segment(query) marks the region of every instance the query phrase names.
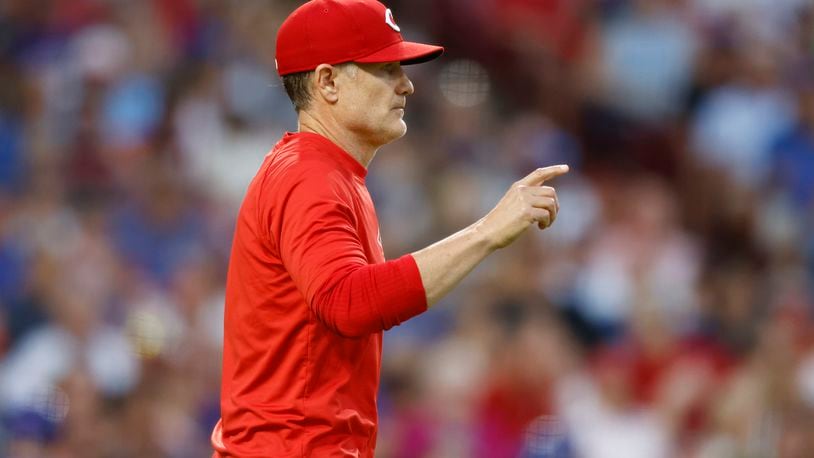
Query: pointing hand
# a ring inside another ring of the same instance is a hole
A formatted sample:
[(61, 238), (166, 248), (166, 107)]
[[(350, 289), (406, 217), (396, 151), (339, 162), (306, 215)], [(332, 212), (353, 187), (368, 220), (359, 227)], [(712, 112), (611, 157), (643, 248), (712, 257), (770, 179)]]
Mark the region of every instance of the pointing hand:
[(541, 230), (550, 226), (555, 220), (559, 209), (559, 205), (555, 189), (549, 186), (544, 186), (545, 182), (568, 172), (570, 168), (566, 165), (557, 165), (537, 169), (512, 185), (500, 201), (478, 224), (479, 230), (485, 233), (491, 245), (495, 248), (502, 248), (510, 244), (531, 225), (536, 223)]

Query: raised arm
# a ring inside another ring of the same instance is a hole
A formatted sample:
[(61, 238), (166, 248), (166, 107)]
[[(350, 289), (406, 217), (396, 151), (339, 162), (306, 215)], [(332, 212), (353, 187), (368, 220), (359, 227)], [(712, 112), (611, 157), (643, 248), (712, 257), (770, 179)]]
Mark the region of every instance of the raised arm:
[(494, 251), (510, 244), (531, 225), (536, 223), (540, 229), (544, 229), (552, 224), (556, 218), (559, 206), (555, 189), (544, 185), (546, 181), (568, 172), (569, 168), (565, 164), (538, 169), (513, 184), (498, 204), (487, 215), (468, 227), (438, 242), (412, 254), (418, 267), (426, 295), (428, 307), (433, 305), (450, 291), (476, 266), (485, 258)]
[(417, 252), (379, 264), (369, 264), (355, 229), (355, 219), (348, 205), (328, 186), (319, 186), (325, 182), (322, 174), (305, 174), (291, 189), (281, 213), (289, 222), (284, 231), (278, 224), (279, 246), (283, 262), (306, 301), (319, 319), (338, 334), (353, 337), (388, 329), (424, 311), (447, 293), (482, 260), (492, 252), (511, 243), (530, 225), (535, 223), (543, 230), (556, 219), (558, 204), (555, 189), (543, 185), (545, 181), (568, 172), (568, 166), (554, 166), (536, 170), (514, 184), (491, 212), (468, 228)]

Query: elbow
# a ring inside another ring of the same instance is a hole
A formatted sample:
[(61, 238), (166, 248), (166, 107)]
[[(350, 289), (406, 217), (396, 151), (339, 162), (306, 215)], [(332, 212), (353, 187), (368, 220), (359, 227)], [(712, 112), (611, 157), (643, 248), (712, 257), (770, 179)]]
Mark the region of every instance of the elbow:
[(365, 337), (377, 332), (384, 330), (381, 322), (376, 313), (372, 312), (373, 308), (371, 304), (364, 300), (354, 296), (348, 285), (342, 285), (346, 282), (340, 282), (329, 290), (315, 296), (311, 304), (311, 308), (318, 320), (335, 333), (345, 338), (358, 338)]
[(345, 337), (362, 337), (389, 329), (426, 310), (427, 305), (425, 291), (420, 279), (417, 267), (411, 257), (403, 257), (398, 260), (354, 269), (330, 285), (318, 289), (309, 302), (312, 310), (321, 322), (334, 332)]
[(361, 338), (369, 336), (378, 331), (375, 328), (366, 326), (361, 326), (353, 324), (347, 324), (340, 327), (340, 326), (331, 327), (331, 330), (338, 335), (349, 339), (354, 338)]

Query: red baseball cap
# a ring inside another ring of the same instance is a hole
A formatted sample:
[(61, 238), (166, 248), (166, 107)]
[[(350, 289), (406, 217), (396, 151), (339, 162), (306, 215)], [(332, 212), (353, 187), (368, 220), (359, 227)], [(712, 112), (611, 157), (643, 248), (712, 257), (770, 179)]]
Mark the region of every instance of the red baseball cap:
[(312, 70), (322, 63), (333, 65), (346, 62), (373, 63), (398, 61), (405, 65), (426, 62), (439, 56), (444, 52), (444, 47), (404, 41), (390, 9), (376, 0), (311, 0), (298, 8), (286, 19), (278, 31), (276, 49), (276, 63), (279, 76)]

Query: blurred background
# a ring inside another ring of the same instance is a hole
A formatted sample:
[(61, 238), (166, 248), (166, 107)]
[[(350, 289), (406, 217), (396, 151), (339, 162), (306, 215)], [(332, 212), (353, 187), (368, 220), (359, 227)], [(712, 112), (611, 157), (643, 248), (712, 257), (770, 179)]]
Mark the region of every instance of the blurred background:
[[(389, 458), (614, 457), (813, 457), (814, 449), (814, 7), (809, 0), (390, 0), (406, 38), (446, 45), (443, 59), (407, 70), (417, 89), (407, 108), (408, 136), (380, 150), (368, 176), (389, 259), (414, 251), (477, 220), (494, 205), (513, 181), (542, 165), (569, 163), (573, 171), (555, 182), (562, 207), (557, 223), (544, 233), (532, 231), (485, 262), (437, 308), (385, 334), (377, 457)], [(274, 36), (283, 19), (300, 2), (261, 0), (3, 0), (0, 4), (0, 457), (209, 457), (208, 436), (218, 417), (224, 283), (234, 221), (244, 190), (266, 153), (284, 132), (296, 130), (296, 119), (274, 70)]]

